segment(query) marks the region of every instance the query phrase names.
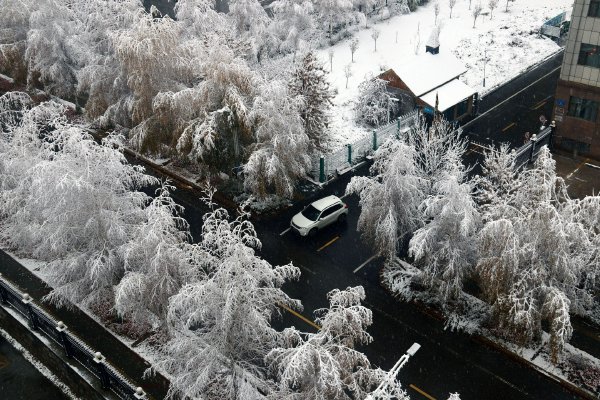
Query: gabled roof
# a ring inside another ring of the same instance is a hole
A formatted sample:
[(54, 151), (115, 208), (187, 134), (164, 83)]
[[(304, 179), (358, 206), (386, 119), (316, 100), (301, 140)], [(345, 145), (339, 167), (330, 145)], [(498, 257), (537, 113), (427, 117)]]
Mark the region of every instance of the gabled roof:
[(456, 79), (420, 97), (420, 99), (429, 105), (434, 108), (436, 104), (436, 94), (438, 98), (438, 111), (443, 112), (455, 105), (468, 98), (476, 92), (474, 90), (459, 80)]
[(466, 72), (467, 70), (463, 63), (449, 53), (441, 52), (435, 55), (427, 53), (418, 56), (413, 61), (393, 68), (398, 77), (408, 86), (415, 96), (419, 97), (458, 77)]

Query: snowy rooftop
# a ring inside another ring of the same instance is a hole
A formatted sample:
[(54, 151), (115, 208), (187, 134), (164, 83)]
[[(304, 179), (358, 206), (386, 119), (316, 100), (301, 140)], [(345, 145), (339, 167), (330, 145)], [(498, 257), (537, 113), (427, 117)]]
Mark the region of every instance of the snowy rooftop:
[(421, 100), (435, 108), (436, 96), (436, 93), (438, 97), (438, 111), (443, 112), (474, 94), (475, 90), (471, 88), (459, 80), (456, 79), (420, 97)]
[(395, 72), (416, 96), (421, 96), (465, 73), (467, 69), (464, 64), (451, 54), (442, 51), (438, 54), (434, 55), (427, 53), (418, 56), (412, 61), (406, 64), (393, 68)]

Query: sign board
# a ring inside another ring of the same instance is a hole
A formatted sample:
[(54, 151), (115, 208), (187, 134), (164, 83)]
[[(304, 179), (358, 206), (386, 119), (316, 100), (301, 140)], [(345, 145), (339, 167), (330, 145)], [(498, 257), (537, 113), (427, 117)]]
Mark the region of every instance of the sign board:
[(423, 112), (427, 114), (433, 115), (434, 113), (434, 109), (428, 106), (426, 106), (425, 108), (424, 106)]
[(556, 105), (560, 107), (564, 107), (566, 104), (566, 100), (562, 99), (556, 99)]

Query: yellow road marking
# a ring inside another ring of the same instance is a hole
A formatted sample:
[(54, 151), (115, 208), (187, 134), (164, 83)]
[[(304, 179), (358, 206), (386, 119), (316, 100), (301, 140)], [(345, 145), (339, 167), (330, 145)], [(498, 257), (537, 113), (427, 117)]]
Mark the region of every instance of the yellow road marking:
[(546, 104), (547, 101), (545, 100), (541, 102), (536, 105), (535, 107), (531, 108), (531, 110), (536, 110), (540, 108), (541, 107)]
[(336, 241), (341, 237), (339, 236), (337, 236), (325, 244), (316, 251), (319, 252)]
[(517, 123), (513, 122), (507, 126), (503, 129), (502, 128), (502, 132), (504, 132), (513, 127), (514, 126), (516, 126), (516, 124)]
[(291, 309), (283, 304), (279, 303), (278, 306), (283, 309), (295, 316), (316, 329), (320, 331), (321, 327), (309, 319), (305, 317), (297, 312)]
[(408, 386), (411, 388), (428, 399), (431, 400), (435, 400), (437, 399), (433, 397), (417, 387), (415, 385), (411, 384)]
[(591, 161), (587, 158), (579, 164), (565, 179), (565, 180), (569, 179), (576, 173), (577, 173), (580, 168), (588, 162)]

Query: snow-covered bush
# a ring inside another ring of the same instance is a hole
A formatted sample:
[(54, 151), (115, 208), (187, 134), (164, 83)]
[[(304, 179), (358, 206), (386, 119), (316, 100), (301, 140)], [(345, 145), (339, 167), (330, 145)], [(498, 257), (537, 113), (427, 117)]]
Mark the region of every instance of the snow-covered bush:
[(357, 120), (361, 121), (371, 126), (376, 127), (389, 123), (390, 117), (394, 115), (398, 107), (397, 103), (392, 97), (387, 90), (387, 86), (388, 82), (379, 78), (368, 76), (359, 86), (359, 95), (355, 107), (355, 113)]
[(23, 121), (10, 127), (10, 134), (0, 141), (3, 169), (0, 197), (2, 235), (5, 242), (28, 255), (48, 262), (46, 269), (48, 282), (54, 289), (48, 297), (58, 304), (78, 303), (89, 304), (111, 295), (112, 288), (124, 274), (123, 248), (137, 232), (135, 228), (144, 218), (142, 209), (148, 200), (147, 196), (137, 190), (146, 185), (155, 183), (155, 179), (144, 174), (142, 168), (128, 164), (116, 146), (123, 139), (112, 135), (99, 144), (80, 127), (69, 123), (64, 116), (64, 107), (54, 103), (43, 103), (23, 113)]

